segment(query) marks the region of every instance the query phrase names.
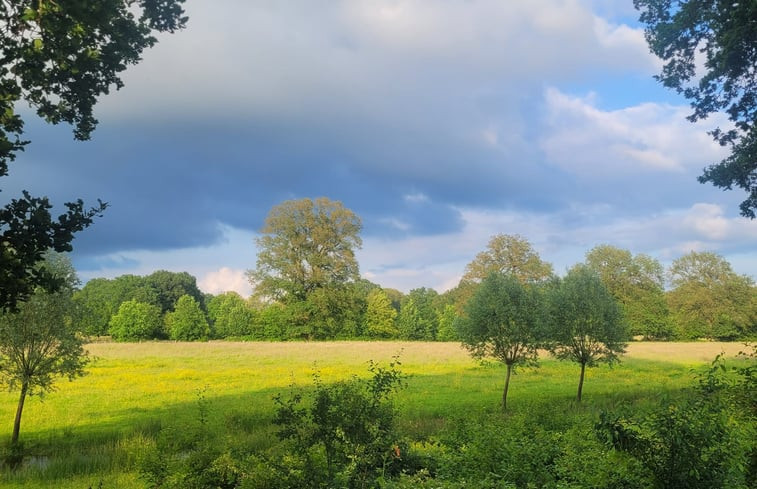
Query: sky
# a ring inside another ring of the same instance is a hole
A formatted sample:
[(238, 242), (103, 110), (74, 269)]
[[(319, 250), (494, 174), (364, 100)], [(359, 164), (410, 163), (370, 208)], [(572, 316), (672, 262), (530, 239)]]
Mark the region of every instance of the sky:
[(653, 80), (662, 63), (649, 52), (631, 0), (269, 0), (187, 0), (188, 28), (175, 34), (159, 36), (159, 43), (123, 74), (124, 88), (101, 98), (95, 112), (100, 123), (90, 142), (73, 142), (71, 129), (27, 118), (27, 138), (33, 142), (13, 163), (0, 195), (7, 200), (25, 189), (59, 203), (80, 198), (93, 205), (99, 197), (111, 207), (75, 240), (72, 258), (82, 280), (165, 270), (191, 272), (204, 292), (252, 292), (244, 271), (255, 267), (257, 233), (270, 209), (284, 200), (323, 196), (340, 201), (363, 220), (363, 247), (357, 254), (363, 278), (406, 292), (416, 287), (431, 287), (441, 292), (455, 286), (467, 265), (495, 234), (521, 234), (560, 275), (598, 244), (608, 244), (650, 255), (665, 264), (690, 251), (714, 251), (729, 260), (736, 272), (757, 277), (757, 222), (738, 216), (738, 203), (746, 197), (738, 190), (727, 192), (695, 181), (702, 169), (728, 154), (706, 132), (728, 121), (718, 114), (694, 125), (684, 118), (692, 111), (686, 100)]

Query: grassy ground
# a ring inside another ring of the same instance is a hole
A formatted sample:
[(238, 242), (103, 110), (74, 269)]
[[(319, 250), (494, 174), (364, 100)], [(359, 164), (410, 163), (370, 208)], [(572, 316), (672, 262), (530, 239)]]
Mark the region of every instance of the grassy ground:
[[(402, 430), (418, 440), (435, 435), (448, 420), (471, 412), (497, 410), (505, 371), (498, 365), (480, 366), (455, 343), (354, 342), (292, 343), (158, 343), (130, 344), (98, 343), (87, 346), (93, 358), (86, 377), (70, 382), (60, 381), (58, 390), (41, 401), (36, 397), (28, 400), (23, 417), (21, 438), (32, 457), (19, 472), (0, 472), (0, 487), (60, 487), (64, 488), (111, 487), (145, 487), (137, 475), (136, 464), (140, 453), (162, 427), (180, 428), (197, 420), (199, 397), (208, 401), (212, 428), (242, 437), (250, 447), (265, 447), (275, 440), (270, 422), (273, 411), (272, 396), (286, 390), (290, 384), (308, 385), (316, 368), (325, 382), (354, 375), (366, 375), (368, 359), (385, 364), (399, 353), (402, 371), (410, 375), (406, 388), (397, 396)], [(584, 406), (576, 406), (573, 400), (579, 371), (575, 364), (557, 362), (546, 357), (540, 369), (521, 370), (512, 380), (508, 405), (513, 412), (549, 402), (557, 409), (597, 409), (631, 402), (640, 403), (691, 385), (693, 369), (700, 369), (719, 353), (734, 356), (744, 346), (730, 343), (633, 343), (620, 366), (589, 369), (584, 389)], [(17, 400), (15, 392), (0, 394), (0, 418), (9, 438)]]

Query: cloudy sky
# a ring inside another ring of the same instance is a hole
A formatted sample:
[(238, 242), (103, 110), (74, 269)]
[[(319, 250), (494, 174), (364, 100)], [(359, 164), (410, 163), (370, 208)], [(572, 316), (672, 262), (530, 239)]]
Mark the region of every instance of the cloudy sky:
[(358, 256), (364, 278), (405, 291), (423, 286), (444, 290), (456, 284), (465, 266), (496, 233), (522, 234), (560, 274), (597, 244), (607, 243), (654, 256), (665, 264), (691, 250), (713, 250), (728, 258), (737, 272), (757, 276), (757, 223), (737, 216), (741, 191), (726, 192), (695, 181), (704, 166), (720, 160), (725, 152), (705, 133), (724, 119), (689, 124), (687, 102), (652, 80), (661, 63), (649, 54), (631, 0), (269, 0), (186, 1), (190, 22), (186, 30), (165, 37), (123, 76), (127, 87), (102, 99), (96, 111), (100, 124), (91, 142), (73, 142), (70, 129), (29, 121), (27, 134), (33, 142), (3, 181), (3, 198), (9, 198), (24, 188), (58, 202), (79, 198), (94, 203), (98, 197), (111, 204), (105, 215), (75, 240), (74, 262), (83, 280), (164, 269), (191, 272), (207, 293), (230, 289), (250, 293), (243, 272), (256, 264), (255, 234), (271, 207), (287, 199), (324, 196), (341, 201), (362, 218), (364, 245)]

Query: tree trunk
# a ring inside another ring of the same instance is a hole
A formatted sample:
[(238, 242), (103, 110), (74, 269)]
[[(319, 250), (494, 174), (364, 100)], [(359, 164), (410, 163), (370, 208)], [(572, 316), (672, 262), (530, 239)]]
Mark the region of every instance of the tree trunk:
[(506, 379), (502, 398), (502, 402), (503, 410), (506, 410), (507, 397), (512, 367), (512, 364), (507, 364), (507, 368)]
[(22, 385), (14, 423), (11, 445), (16, 445), (18, 441), (20, 430), (20, 426), (23, 409), (28, 389), (28, 383), (24, 382)]
[(580, 378), (578, 386), (577, 398), (577, 402), (581, 403), (582, 394), (582, 390), (584, 379), (585, 369), (586, 365), (585, 363), (581, 363), (581, 367)]

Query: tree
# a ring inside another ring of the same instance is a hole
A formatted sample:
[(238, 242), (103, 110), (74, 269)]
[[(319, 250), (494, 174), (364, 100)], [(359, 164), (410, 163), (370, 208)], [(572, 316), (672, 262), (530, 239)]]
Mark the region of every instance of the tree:
[(254, 311), (238, 293), (234, 292), (226, 292), (216, 296), (208, 301), (208, 315), (212, 325), (213, 336), (220, 338), (235, 337), (239, 337), (252, 334), (252, 325), (255, 318)]
[(109, 321), (118, 311), (121, 304), (128, 300), (135, 300), (142, 303), (159, 305), (159, 297), (157, 291), (145, 282), (144, 277), (127, 274), (119, 276), (112, 280), (100, 278), (92, 279), (80, 290), (74, 293), (74, 300), (82, 310), (78, 320), (80, 329), (86, 334), (98, 336), (108, 334)]
[(673, 288), (666, 296), (679, 336), (688, 339), (703, 337), (729, 340), (754, 334), (757, 323), (757, 289), (750, 277), (736, 274), (725, 259), (713, 252), (692, 252), (674, 260), (669, 270), (670, 281)]
[(12, 445), (17, 445), (19, 436), (21, 420), (26, 397), (52, 391), (56, 377), (67, 377), (71, 380), (83, 374), (87, 359), (82, 346), (82, 340), (73, 325), (74, 305), (72, 298), (73, 289), (79, 281), (67, 257), (48, 253), (45, 262), (38, 266), (47, 268), (46, 272), (62, 284), (56, 292), (48, 292), (39, 287), (26, 301), (19, 303), (17, 312), (7, 312), (0, 317), (0, 374), (4, 383), (11, 389), (20, 391), (11, 440)]
[(642, 335), (646, 338), (667, 339), (672, 333), (664, 290), (663, 267), (657, 260), (642, 254), (634, 256), (628, 251), (609, 245), (598, 245), (586, 254), (586, 265), (597, 273), (601, 281), (619, 304), (632, 335)]
[[(156, 43), (155, 32), (172, 32), (183, 27), (186, 21), (181, 6), (184, 0), (107, 0), (96, 2), (85, 0), (52, 1), (48, 0), (0, 0), (0, 177), (8, 175), (8, 165), (29, 141), (22, 140), (24, 122), (19, 107), (25, 102), (35, 109), (38, 116), (53, 124), (62, 122), (72, 124), (75, 138), (81, 140), (89, 138), (97, 123), (93, 115), (93, 108), (99, 96), (124, 86), (118, 74), (139, 61), (142, 51)], [(74, 235), (89, 226), (108, 206), (99, 200), (97, 206), (86, 210), (81, 200), (65, 204), (67, 210), (55, 219), (50, 213), (52, 206), (46, 197), (33, 197), (24, 190), (21, 198), (13, 199), (0, 212), (0, 311), (11, 311), (40, 286), (51, 291), (62, 285), (40, 267), (35, 267), (47, 250), (70, 251)]]
[(535, 365), (538, 356), (537, 349), (540, 342), (541, 330), (544, 319), (544, 302), (538, 287), (523, 285), (515, 275), (492, 272), (480, 285), (466, 307), (466, 317), (459, 322), (458, 333), (464, 347), (477, 359), (493, 358), (505, 364), (507, 370), (501, 405), (506, 409), (508, 392), (511, 374), (516, 367), (522, 365)]
[(400, 334), (395, 323), (397, 312), (392, 306), (391, 300), (383, 289), (375, 289), (369, 293), (367, 300), (367, 304), (365, 316), (365, 333), (370, 337), (389, 338), (396, 337)]
[(320, 288), (339, 285), (359, 279), (359, 268), (354, 253), (363, 244), (360, 236), (361, 220), (340, 202), (321, 197), (314, 201), (308, 198), (283, 202), (270, 211), (261, 232), (263, 236), (256, 239), (258, 248), (257, 267), (247, 272), (256, 294), (284, 302), (305, 301), (312, 292)]
[(549, 302), (550, 314), (548, 339), (550, 351), (559, 359), (566, 359), (579, 363), (581, 368), (576, 401), (581, 401), (585, 371), (586, 367), (592, 367), (601, 362), (612, 363), (618, 361), (618, 355), (624, 352), (628, 335), (619, 307), (596, 273), (584, 265), (577, 265), (570, 270), (564, 279), (551, 289)]
[(166, 314), (165, 319), (170, 338), (174, 340), (187, 341), (193, 341), (197, 340), (206, 341), (210, 334), (210, 329), (205, 314), (201, 309), (199, 304), (191, 295), (183, 295), (176, 302), (175, 310)]
[(499, 234), (492, 237), (489, 242), (486, 250), (477, 254), (474, 260), (466, 266), (462, 281), (482, 282), (491, 272), (498, 272), (513, 275), (523, 283), (544, 281), (553, 275), (552, 265), (541, 260), (537, 252), (533, 250), (532, 246), (523, 236)]
[(440, 295), (433, 289), (423, 287), (411, 290), (403, 299), (398, 319), (398, 327), (402, 338), (406, 339), (431, 341), (435, 340), (438, 328), (438, 316), (435, 305)]
[[(0, 311), (15, 311), (19, 301), (23, 301), (39, 287), (52, 291), (62, 286), (62, 282), (44, 268), (35, 266), (40, 262), (47, 251), (66, 252), (72, 250), (71, 242), (75, 234), (89, 226), (106, 208), (106, 204), (101, 202), (98, 207), (85, 210), (82, 200), (66, 204), (67, 211), (54, 220), (49, 212), (52, 207), (47, 198), (34, 198), (24, 190), (22, 199), (14, 199), (0, 210)], [(2, 127), (0, 127), (0, 155), (2, 151)], [(2, 171), (2, 156), (0, 156), (0, 171)], [(0, 100), (0, 107), (4, 104)]]
[(204, 296), (197, 286), (195, 277), (186, 272), (172, 272), (164, 270), (158, 270), (149, 275), (144, 278), (144, 283), (156, 291), (157, 295), (157, 303), (161, 308), (163, 313), (174, 310), (176, 304), (180, 297), (187, 295), (191, 296), (196, 302), (202, 306), (204, 305)]
[(458, 320), (458, 316), (456, 308), (453, 304), (446, 304), (439, 315), (439, 327), (436, 339), (444, 342), (457, 341), (460, 339), (456, 329), (456, 323)]
[(700, 183), (710, 182), (716, 186), (730, 190), (734, 185), (744, 189), (748, 196), (740, 205), (742, 215), (754, 219), (757, 206), (757, 126), (754, 119), (757, 114), (757, 78), (754, 73), (757, 62), (757, 3), (750, 1), (691, 0), (634, 0), (634, 5), (641, 12), (640, 21), (646, 25), (645, 34), (652, 52), (665, 62), (661, 73), (655, 77), (667, 87), (675, 90), (691, 101), (693, 112), (688, 118), (692, 122), (703, 119), (716, 112), (725, 111), (733, 126), (725, 131), (718, 127), (710, 133), (719, 144), (730, 146), (730, 155), (720, 162), (707, 168), (699, 178)]
[(118, 311), (111, 319), (109, 325), (109, 332), (115, 341), (137, 341), (155, 338), (161, 328), (162, 318), (160, 308), (156, 305), (139, 302), (135, 300), (129, 300), (122, 303), (119, 307)]

